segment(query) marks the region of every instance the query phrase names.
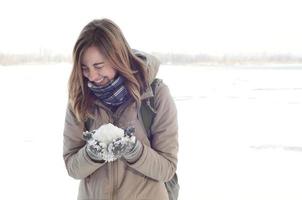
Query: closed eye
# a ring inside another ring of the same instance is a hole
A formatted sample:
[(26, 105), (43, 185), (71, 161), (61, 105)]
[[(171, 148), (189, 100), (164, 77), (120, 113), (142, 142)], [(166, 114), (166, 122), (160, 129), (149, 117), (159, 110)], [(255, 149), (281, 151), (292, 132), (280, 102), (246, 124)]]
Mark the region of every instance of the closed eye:
[(104, 62), (99, 62), (101, 63), (96, 63), (93, 65), (94, 67), (99, 69), (100, 68), (104, 67)]

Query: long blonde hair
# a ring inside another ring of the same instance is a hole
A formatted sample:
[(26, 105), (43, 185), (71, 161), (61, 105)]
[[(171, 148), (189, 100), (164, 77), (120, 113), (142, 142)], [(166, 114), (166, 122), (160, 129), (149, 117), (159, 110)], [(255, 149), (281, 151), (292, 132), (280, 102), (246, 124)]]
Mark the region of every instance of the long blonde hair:
[(148, 82), (147, 75), (147, 70), (143, 61), (134, 54), (119, 27), (115, 23), (108, 19), (102, 19), (100, 20), (94, 20), (89, 23), (83, 28), (75, 44), (73, 51), (73, 68), (70, 75), (68, 93), (69, 91), (69, 104), (78, 121), (85, 121), (87, 117), (93, 115), (93, 105), (94, 97), (87, 87), (87, 79), (83, 76), (81, 68), (81, 62), (82, 56), (86, 49), (92, 46), (97, 47), (103, 55), (104, 55), (117, 71), (120, 75), (124, 77), (126, 86), (130, 94), (136, 102), (140, 102), (140, 97), (147, 87)]

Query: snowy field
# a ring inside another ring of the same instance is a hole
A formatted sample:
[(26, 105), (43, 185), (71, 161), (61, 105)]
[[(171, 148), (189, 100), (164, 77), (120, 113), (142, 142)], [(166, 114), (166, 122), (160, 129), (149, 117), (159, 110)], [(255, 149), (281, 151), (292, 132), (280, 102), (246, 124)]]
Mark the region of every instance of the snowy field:
[[(219, 67), (163, 66), (160, 71), (159, 76), (168, 84), (177, 104), (179, 116), (180, 136), (179, 135), (180, 146), (178, 171), (181, 188), (179, 200), (302, 200), (302, 194), (302, 86), (302, 67), (285, 69), (281, 67), (277, 69), (266, 66), (262, 68)], [(69, 177), (65, 169), (62, 157), (62, 134), (64, 122), (65, 107), (67, 102), (67, 81), (70, 70), (70, 64), (40, 65), (0, 67), (0, 110), (1, 132), (2, 138), (0, 148), (1, 161), (0, 180), (2, 187), (0, 194), (1, 199), (39, 199), (50, 200), (57, 199), (74, 200), (77, 195), (78, 181)]]

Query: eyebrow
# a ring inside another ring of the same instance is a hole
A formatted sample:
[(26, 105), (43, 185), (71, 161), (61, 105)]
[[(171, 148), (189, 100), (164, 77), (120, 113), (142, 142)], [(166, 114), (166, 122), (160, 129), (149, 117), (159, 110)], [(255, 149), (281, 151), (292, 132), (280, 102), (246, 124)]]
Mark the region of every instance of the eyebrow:
[[(98, 63), (94, 63), (93, 66), (104, 64), (106, 63), (104, 62), (96, 62)], [(81, 63), (82, 68), (83, 67), (87, 67), (85, 64)]]

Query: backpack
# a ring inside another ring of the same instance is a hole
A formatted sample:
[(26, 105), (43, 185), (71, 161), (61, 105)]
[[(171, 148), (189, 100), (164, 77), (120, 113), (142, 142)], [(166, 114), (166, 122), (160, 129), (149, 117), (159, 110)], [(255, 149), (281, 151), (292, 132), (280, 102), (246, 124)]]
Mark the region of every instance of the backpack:
[[(151, 127), (153, 120), (156, 115), (156, 111), (154, 107), (154, 97), (152, 97), (142, 101), (140, 111), (144, 127), (147, 133), (147, 138), (148, 136), (149, 141), (151, 141), (152, 137)], [(165, 186), (167, 190), (169, 198), (169, 200), (177, 200), (179, 191), (179, 186), (178, 181), (177, 174), (175, 173), (172, 179), (167, 182), (165, 182)], [(151, 84), (151, 86), (153, 93), (155, 93), (155, 89), (162, 83), (162, 80), (160, 79), (155, 78)], [(93, 122), (93, 119), (89, 118), (84, 123), (86, 130), (89, 130)]]
[[(142, 102), (140, 110), (143, 123), (146, 130), (149, 141), (151, 141), (152, 137), (151, 127), (153, 120), (156, 115), (156, 112), (154, 104), (154, 96), (143, 101)], [(169, 200), (177, 200), (179, 191), (179, 186), (178, 181), (177, 174), (175, 173), (172, 179), (165, 183), (166, 188), (169, 196)], [(155, 89), (162, 83), (162, 80), (160, 79), (155, 78), (151, 84), (151, 86), (153, 93), (155, 93)]]

